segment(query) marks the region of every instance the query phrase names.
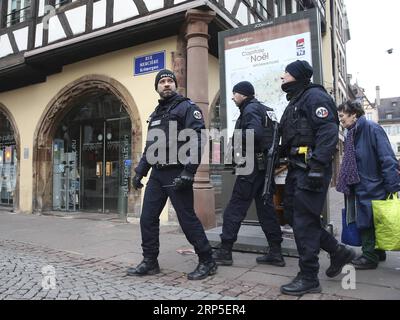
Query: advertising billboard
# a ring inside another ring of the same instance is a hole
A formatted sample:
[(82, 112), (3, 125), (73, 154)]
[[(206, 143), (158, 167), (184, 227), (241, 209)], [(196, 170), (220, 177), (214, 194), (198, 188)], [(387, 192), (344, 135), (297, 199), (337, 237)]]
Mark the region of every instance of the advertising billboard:
[(221, 107), (222, 125), (228, 129), (228, 137), (232, 136), (235, 123), (239, 115), (239, 110), (231, 99), (233, 86), (240, 81), (250, 81), (255, 88), (256, 98), (266, 105), (274, 109), (279, 121), (288, 102), (285, 95), (281, 89), (281, 77), (287, 64), (296, 60), (306, 60), (315, 68), (313, 83), (322, 83), (320, 50), (320, 25), (317, 11), (314, 9), (282, 17), (266, 22), (259, 23), (222, 32), (219, 35), (219, 45), (221, 64)]
[[(220, 80), (221, 84), (220, 111), (222, 129), (227, 129), (228, 137), (232, 137), (236, 120), (240, 113), (238, 108), (232, 100), (232, 89), (235, 84), (241, 81), (250, 81), (255, 88), (256, 98), (264, 104), (274, 109), (279, 121), (288, 103), (286, 95), (281, 89), (281, 77), (284, 73), (286, 65), (296, 60), (306, 60), (313, 66), (314, 72), (312, 82), (322, 84), (321, 40), (319, 12), (315, 9), (311, 9), (270, 20), (221, 32), (219, 34)], [(234, 183), (234, 177), (226, 171), (222, 178), (222, 187), (228, 196)], [(245, 222), (258, 221), (253, 203), (246, 217)], [(277, 184), (284, 184), (286, 172), (274, 177)], [(222, 197), (222, 206), (225, 207), (230, 196)]]

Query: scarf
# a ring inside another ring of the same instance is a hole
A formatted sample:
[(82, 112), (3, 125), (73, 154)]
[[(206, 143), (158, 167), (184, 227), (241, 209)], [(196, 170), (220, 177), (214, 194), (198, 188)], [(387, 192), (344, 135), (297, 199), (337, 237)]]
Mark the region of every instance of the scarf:
[(348, 129), (347, 136), (345, 140), (344, 147), (344, 154), (343, 159), (340, 170), (338, 182), (336, 190), (347, 195), (351, 194), (349, 186), (360, 182), (360, 178), (358, 172), (356, 160), (356, 156), (354, 142), (354, 136), (356, 129), (356, 123)]
[(292, 98), (293, 98), (299, 93), (303, 91), (310, 83), (310, 80), (308, 79), (306, 80), (298, 80), (290, 82), (285, 83), (281, 85), (281, 89), (288, 95), (286, 97), (289, 102)]

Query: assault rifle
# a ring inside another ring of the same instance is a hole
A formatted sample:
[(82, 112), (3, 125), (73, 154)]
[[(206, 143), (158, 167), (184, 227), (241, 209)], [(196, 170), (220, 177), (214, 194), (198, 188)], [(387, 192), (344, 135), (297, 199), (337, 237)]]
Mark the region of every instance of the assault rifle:
[(262, 198), (264, 202), (264, 204), (266, 204), (268, 199), (269, 199), (271, 192), (271, 187), (272, 179), (274, 179), (274, 172), (275, 164), (277, 153), (277, 149), (278, 140), (277, 142), (278, 130), (278, 122), (274, 122), (273, 135), (273, 139), (272, 144), (267, 154), (267, 163), (266, 168), (264, 185), (263, 189)]

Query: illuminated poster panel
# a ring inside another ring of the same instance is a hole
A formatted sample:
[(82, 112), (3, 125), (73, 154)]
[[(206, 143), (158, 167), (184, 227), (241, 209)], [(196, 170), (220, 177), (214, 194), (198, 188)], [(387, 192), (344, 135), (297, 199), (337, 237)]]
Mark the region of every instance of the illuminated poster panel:
[(281, 89), (281, 77), (287, 64), (296, 60), (307, 60), (315, 69), (313, 81), (317, 83), (321, 83), (320, 60), (320, 39), (317, 14), (316, 10), (311, 10), (275, 19), (269, 22), (265, 22), (230, 30), (220, 33), (219, 37), (220, 55), (222, 61), (221, 80), (222, 85), (221, 92), (221, 101), (222, 115), (225, 119), (225, 124), (228, 131), (228, 137), (232, 136), (235, 123), (239, 115), (239, 110), (231, 99), (233, 86), (240, 81), (249, 81), (254, 85), (257, 99), (268, 106), (274, 109), (279, 120), (288, 103), (286, 96)]

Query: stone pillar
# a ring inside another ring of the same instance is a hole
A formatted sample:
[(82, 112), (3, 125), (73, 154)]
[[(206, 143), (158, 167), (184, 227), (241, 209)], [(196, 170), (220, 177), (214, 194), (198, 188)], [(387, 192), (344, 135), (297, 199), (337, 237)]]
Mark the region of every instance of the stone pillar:
[[(187, 96), (198, 105), (201, 109), (205, 118), (206, 127), (209, 128), (209, 107), (208, 84), (208, 59), (209, 49), (208, 42), (209, 38), (208, 29), (208, 25), (216, 16), (215, 12), (191, 9), (186, 14), (186, 22), (187, 24), (185, 37), (187, 41)], [(215, 214), (215, 191), (210, 183), (209, 172), (209, 151), (207, 146), (203, 155), (202, 163), (199, 167), (195, 178), (194, 189), (194, 202), (195, 210), (205, 229), (214, 228), (216, 223)]]

